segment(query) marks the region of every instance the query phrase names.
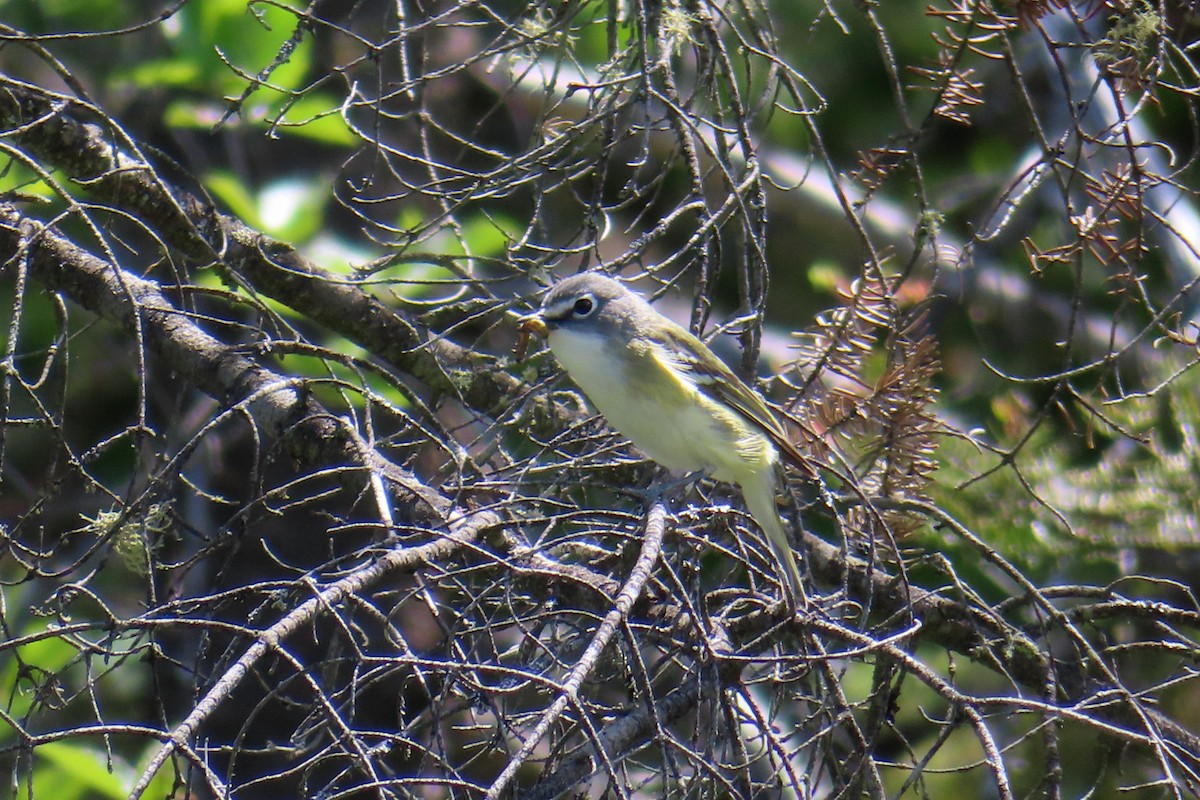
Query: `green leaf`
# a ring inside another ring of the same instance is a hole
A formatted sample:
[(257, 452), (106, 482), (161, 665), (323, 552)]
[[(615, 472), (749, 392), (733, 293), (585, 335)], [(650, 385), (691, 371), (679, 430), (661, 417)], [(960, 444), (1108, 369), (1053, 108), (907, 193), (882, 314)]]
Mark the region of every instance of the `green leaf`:
[(463, 228), (465, 238), (474, 255), (482, 257), (503, 255), (507, 250), (509, 245), (519, 234), (520, 228), (513, 219), (495, 214), (485, 215), (479, 214), (469, 218)]
[[(28, 713), (35, 696), (33, 681), (39, 684), (51, 679), (51, 675), (58, 673), (70, 664), (77, 654), (77, 649), (58, 636), (48, 636), (17, 647), (18, 659), (10, 656), (0, 660), (0, 684), (12, 691), (6, 705), (6, 711), (11, 717), (22, 718)], [(45, 625), (40, 622), (23, 630), (20, 635), (27, 636), (46, 630)], [(0, 726), (0, 742), (11, 738), (12, 731), (5, 726)]]
[(261, 222), (261, 229), (274, 237), (291, 242), (306, 241), (322, 229), (324, 221), (324, 208), (329, 196), (327, 184), (307, 178), (288, 178), (266, 185), (257, 195), (257, 217)]
[(91, 747), (64, 741), (42, 744), (35, 749), (36, 760), (33, 775), (32, 796), (37, 797), (52, 797), (61, 800), (71, 800), (75, 798), (111, 798), (118, 800), (125, 797), (124, 781), (108, 770), (106, 756)]
[(247, 76), (262, 76), (264, 84), (255, 88), (251, 98), (260, 104), (264, 98), (280, 107), (288, 92), (302, 88), (312, 63), (312, 41), (306, 33), (297, 34), (300, 15), (280, 5), (254, 4), (250, 6), (243, 0), (206, 0), (202, 3), (189, 3), (162, 25), (172, 49), (168, 56), (138, 63), (116, 73), (114, 77), (139, 87), (167, 86), (192, 89), (212, 97), (240, 97), (251, 84)]
[[(316, 93), (302, 97), (287, 106), (283, 96), (277, 95), (267, 107), (258, 106), (255, 115), (245, 115), (227, 120), (223, 123), (230, 126), (244, 126), (265, 131), (270, 129), (274, 135), (295, 137), (325, 145), (342, 148), (354, 146), (360, 143), (360, 139), (345, 123), (341, 116), (338, 101), (330, 95)], [(228, 107), (226, 103), (209, 100), (181, 99), (170, 104), (164, 114), (165, 121), (170, 127), (208, 130), (221, 123)]]
[(164, 58), (135, 64), (128, 70), (121, 72), (118, 77), (133, 84), (136, 88), (172, 88), (191, 87), (200, 83), (202, 78), (200, 63), (194, 59)]
[(228, 171), (214, 171), (205, 176), (204, 182), (211, 194), (228, 207), (230, 211), (248, 224), (280, 240), (291, 242), (303, 242), (315, 236), (323, 227), (325, 206), (329, 197), (327, 184), (307, 178), (288, 178), (273, 182), (257, 192), (252, 191), (241, 178)]
[(243, 180), (231, 172), (220, 170), (215, 170), (208, 173), (204, 178), (205, 187), (234, 214), (252, 227), (262, 230), (264, 226), (259, 214), (260, 206), (258, 199), (249, 189)]
[(282, 114), (276, 115), (277, 123), (275, 130), (281, 134), (301, 137), (323, 144), (339, 147), (349, 147), (359, 144), (361, 140), (346, 124), (341, 115), (341, 108), (338, 100), (331, 95), (319, 93), (304, 94), (305, 95), (288, 107)]

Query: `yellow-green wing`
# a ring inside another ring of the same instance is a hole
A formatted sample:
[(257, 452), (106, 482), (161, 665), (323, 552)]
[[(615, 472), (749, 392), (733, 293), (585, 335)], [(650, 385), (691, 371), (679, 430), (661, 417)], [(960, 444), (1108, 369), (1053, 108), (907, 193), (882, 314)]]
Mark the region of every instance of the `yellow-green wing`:
[(785, 428), (763, 399), (740, 379), (699, 339), (680, 326), (662, 329), (660, 344), (665, 352), (670, 353), (675, 367), (702, 391), (726, 406), (736, 411), (764, 433), (789, 461), (809, 474), (815, 474), (809, 462), (787, 435)]

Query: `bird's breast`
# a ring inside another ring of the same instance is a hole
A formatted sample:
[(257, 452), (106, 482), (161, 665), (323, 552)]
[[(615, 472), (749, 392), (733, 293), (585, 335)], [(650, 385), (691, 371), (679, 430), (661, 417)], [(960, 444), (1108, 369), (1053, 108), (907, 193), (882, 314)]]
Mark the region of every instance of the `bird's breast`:
[(673, 472), (707, 471), (720, 480), (740, 483), (746, 473), (773, 467), (778, 455), (769, 439), (732, 410), (715, 401), (653, 351), (654, 344), (614, 342), (594, 334), (571, 330), (550, 330), (549, 343), (556, 358), (608, 423), (647, 455)]

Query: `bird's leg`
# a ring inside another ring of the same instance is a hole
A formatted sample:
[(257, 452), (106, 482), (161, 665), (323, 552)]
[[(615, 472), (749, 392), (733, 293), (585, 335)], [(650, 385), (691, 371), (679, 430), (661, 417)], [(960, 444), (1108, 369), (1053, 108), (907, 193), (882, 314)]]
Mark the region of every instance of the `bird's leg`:
[(706, 475), (703, 470), (697, 470), (676, 478), (671, 478), (669, 472), (666, 480), (656, 479), (642, 494), (643, 498), (648, 505), (681, 488), (691, 486)]
[(669, 472), (664, 473), (657, 477), (645, 489), (626, 488), (621, 491), (640, 499), (647, 508), (670, 495), (672, 495), (682, 488), (689, 488), (706, 475), (703, 470), (697, 470), (678, 477)]
[(644, 508), (648, 509), (658, 502), (674, 498), (667, 495), (674, 495), (679, 489), (692, 486), (706, 474), (702, 471), (694, 471), (678, 477), (673, 473), (665, 471), (660, 467), (658, 473), (649, 486), (642, 488), (627, 486), (620, 487), (617, 491), (628, 497), (636, 498), (642, 502)]

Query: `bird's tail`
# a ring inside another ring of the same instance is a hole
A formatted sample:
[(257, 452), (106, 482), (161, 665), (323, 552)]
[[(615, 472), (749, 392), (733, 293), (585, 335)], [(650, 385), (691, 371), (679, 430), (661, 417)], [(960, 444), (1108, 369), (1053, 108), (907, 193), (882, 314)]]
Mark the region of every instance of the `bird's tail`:
[(790, 607), (794, 610), (805, 607), (808, 603), (797, 561), (790, 545), (786, 530), (780, 517), (775, 502), (775, 473), (771, 470), (764, 470), (753, 479), (741, 485), (748, 509), (763, 531), (768, 545), (774, 558), (776, 571), (782, 583)]

